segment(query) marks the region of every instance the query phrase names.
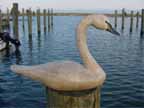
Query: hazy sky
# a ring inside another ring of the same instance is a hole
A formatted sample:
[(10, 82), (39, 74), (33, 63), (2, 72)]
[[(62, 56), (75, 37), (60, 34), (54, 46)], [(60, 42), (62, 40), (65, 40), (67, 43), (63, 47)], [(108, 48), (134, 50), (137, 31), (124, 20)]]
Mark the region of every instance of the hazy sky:
[(63, 9), (83, 9), (87, 10), (96, 9), (114, 9), (118, 8), (118, 9), (122, 8), (133, 9), (139, 9), (144, 8), (144, 0), (0, 0), (0, 8), (5, 9), (7, 7), (11, 7), (13, 2), (17, 2), (19, 3), (19, 7), (22, 8), (22, 7), (26, 8), (30, 8), (34, 9), (39, 8), (46, 8)]

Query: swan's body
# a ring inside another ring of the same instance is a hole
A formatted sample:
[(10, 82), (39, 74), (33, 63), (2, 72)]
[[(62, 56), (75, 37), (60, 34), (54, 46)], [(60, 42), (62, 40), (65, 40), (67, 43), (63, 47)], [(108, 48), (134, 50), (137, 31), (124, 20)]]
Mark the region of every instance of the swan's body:
[(82, 59), (84, 63), (84, 66), (78, 63), (72, 61), (68, 61), (52, 62), (45, 64), (34, 66), (20, 66), (14, 65), (11, 67), (13, 71), (14, 71), (19, 74), (21, 74), (25, 76), (27, 76), (35, 80), (38, 80), (48, 87), (56, 90), (73, 91), (90, 89), (95, 88), (98, 86), (102, 85), (106, 77), (105, 73), (103, 70), (95, 60), (90, 53), (87, 46), (86, 41), (86, 31), (88, 26), (92, 25), (97, 28), (99, 29), (108, 30), (110, 31), (111, 27), (106, 23), (107, 19), (105, 16), (101, 15), (91, 15), (86, 17), (85, 17), (78, 26), (77, 31), (77, 44), (80, 51), (80, 54)]
[(105, 78), (105, 75), (102, 69), (98, 68), (97, 72), (98, 71), (103, 73), (103, 75), (100, 75), (100, 74), (96, 72), (92, 72), (84, 67), (80, 64), (72, 61), (61, 61), (57, 62), (52, 62), (45, 64), (34, 66), (30, 67), (32, 66), (23, 66), (13, 67), (13, 70), (17, 72), (18, 73), (22, 74), (25, 76), (31, 77), (32, 79), (37, 80), (38, 80), (43, 83), (47, 86), (56, 90), (62, 90), (67, 91), (80, 90), (93, 88), (97, 86), (102, 84)]

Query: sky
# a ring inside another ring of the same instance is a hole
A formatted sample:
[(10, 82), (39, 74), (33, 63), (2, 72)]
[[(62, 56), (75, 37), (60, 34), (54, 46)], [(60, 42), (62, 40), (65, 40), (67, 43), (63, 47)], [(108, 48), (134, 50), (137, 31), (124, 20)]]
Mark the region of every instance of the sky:
[(23, 8), (32, 8), (34, 10), (38, 8), (44, 9), (44, 8), (48, 9), (46, 8), (51, 8), (63, 10), (68, 9), (75, 10), (79, 9), (80, 10), (85, 10), (102, 9), (121, 9), (123, 8), (130, 9), (134, 10), (144, 8), (144, 0), (0, 0), (0, 7), (2, 10), (6, 10), (7, 7), (11, 8), (12, 7), (12, 3), (15, 2), (19, 3), (19, 7), (20, 9)]

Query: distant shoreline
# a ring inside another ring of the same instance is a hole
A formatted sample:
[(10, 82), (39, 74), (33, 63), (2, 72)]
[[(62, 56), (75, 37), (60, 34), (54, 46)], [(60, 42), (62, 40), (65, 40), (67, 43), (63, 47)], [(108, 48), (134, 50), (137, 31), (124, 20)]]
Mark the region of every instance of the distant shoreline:
[[(116, 15), (113, 13), (109, 14), (111, 13), (69, 13), (59, 12), (55, 12), (54, 11), (53, 16), (85, 16), (93, 14), (103, 14), (110, 17), (114, 17)], [(129, 13), (128, 12), (127, 16), (124, 17), (129, 17), (132, 15)], [(117, 14), (118, 17), (122, 16), (121, 12), (120, 14)], [(43, 16), (45, 14), (41, 13), (40, 16)], [(33, 16), (36, 16), (36, 13), (33, 13)], [(23, 16), (23, 14), (18, 14), (21, 16)], [(134, 15), (135, 18), (136, 14), (136, 12)], [(140, 13), (139, 16), (141, 16)], [(25, 13), (24, 15), (26, 15)], [(49, 15), (51, 15), (50, 13)], [(48, 17), (48, 14), (47, 15)]]

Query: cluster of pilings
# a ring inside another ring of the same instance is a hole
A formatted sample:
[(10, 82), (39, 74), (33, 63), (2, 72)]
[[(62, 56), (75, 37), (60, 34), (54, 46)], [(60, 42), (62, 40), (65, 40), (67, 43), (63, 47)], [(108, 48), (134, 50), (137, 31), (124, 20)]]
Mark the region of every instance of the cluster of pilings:
[[(9, 28), (9, 25), (10, 25), (10, 16), (9, 16), (9, 10), (7, 9), (7, 14), (4, 16), (4, 14), (1, 12), (1, 10), (0, 10), (0, 32), (2, 32), (4, 28), (8, 27)], [(4, 17), (3, 16), (4, 16)]]
[[(7, 13), (4, 15), (7, 17), (3, 17), (6, 19), (2, 19), (3, 14), (2, 13), (0, 9), (0, 32), (4, 31), (3, 30), (3, 25), (8, 26), (8, 28), (11, 20), (12, 19), (13, 30), (13, 34), (15, 39), (19, 39), (19, 16), (23, 17), (22, 18), (21, 21), (22, 19), (22, 25), (23, 29), (28, 28), (28, 33), (31, 38), (33, 31), (33, 28), (32, 30), (34, 23), (33, 25), (34, 21), (33, 23), (33, 17), (36, 17), (37, 21), (37, 33), (40, 34), (43, 30), (45, 34), (47, 31), (50, 32), (53, 30), (53, 9), (44, 9), (42, 13), (39, 8), (38, 10), (37, 8), (36, 12), (35, 12), (30, 9), (24, 10), (26, 9), (22, 9), (22, 12), (19, 12), (18, 5), (17, 3), (14, 3), (10, 13), (8, 9), (7, 8)], [(41, 23), (43, 23), (43, 28), (42, 30)], [(43, 20), (40, 19), (44, 18), (43, 19)], [(27, 25), (24, 24), (27, 23)]]
[[(18, 8), (18, 4), (16, 3), (14, 3), (11, 12), (7, 9), (7, 13), (4, 15), (6, 16), (5, 19), (2, 19), (3, 14), (0, 9), (0, 33), (2, 30), (4, 25), (7, 25), (9, 27), (11, 19), (12, 19), (13, 23), (12, 22), (13, 28), (13, 30), (14, 38), (18, 39), (19, 37), (19, 25), (18, 27), (19, 20), (19, 16), (23, 17), (22, 18), (22, 25), (23, 29), (28, 28), (28, 33), (30, 37), (32, 37), (33, 29), (32, 29), (34, 24), (33, 19), (33, 17), (36, 17), (37, 21), (37, 33), (40, 34), (44, 31), (44, 33), (49, 32), (51, 32), (53, 29), (53, 16), (57, 14), (55, 13), (53, 13), (53, 9), (45, 9), (42, 11), (39, 9), (36, 10), (36, 12), (31, 10), (32, 9), (22, 9), (22, 12), (19, 12)], [(142, 9), (142, 13), (136, 12), (138, 13), (134, 13), (134, 11), (132, 11), (128, 14), (125, 10), (126, 9), (122, 9), (122, 11), (120, 14), (116, 9), (114, 14), (111, 15), (115, 17), (114, 21), (115, 23), (114, 25), (116, 29), (118, 20), (117, 22), (118, 17), (121, 17), (121, 29), (124, 30), (125, 28), (125, 19), (126, 17), (130, 17), (130, 26), (129, 31), (132, 32), (133, 30), (134, 23), (133, 22), (135, 16), (136, 20), (136, 28), (140, 27), (139, 26), (139, 19), (141, 16), (141, 29), (140, 34), (143, 35), (144, 33), (144, 9)], [(71, 14), (78, 15), (78, 14), (74, 13)], [(40, 19), (44, 18), (43, 19), (43, 20)], [(27, 25), (24, 24), (27, 23)], [(87, 15), (86, 13), (85, 15)], [(43, 23), (43, 27), (42, 25)]]
[(116, 29), (117, 25), (117, 17), (121, 17), (121, 30), (124, 30), (125, 26), (125, 17), (130, 17), (130, 26), (129, 31), (132, 32), (133, 30), (133, 25), (134, 27), (133, 21), (134, 23), (133, 19), (134, 21), (134, 17), (136, 17), (136, 28), (140, 27), (139, 26), (139, 17), (141, 17), (141, 29), (140, 34), (143, 35), (144, 33), (144, 9), (142, 9), (142, 13), (141, 14), (138, 12), (134, 14), (134, 11), (131, 11), (129, 15), (125, 10), (126, 9), (122, 9), (121, 15), (120, 13), (119, 15), (117, 10), (116, 9), (114, 15), (115, 19), (114, 20), (115, 24), (114, 24)]
[[(22, 9), (22, 13), (21, 13), (18, 15), (22, 16), (22, 25), (24, 30), (25, 26), (25, 17), (27, 17), (28, 30), (29, 36), (32, 36), (33, 28), (32, 30), (33, 24), (33, 17), (35, 16), (37, 19), (37, 33), (40, 34), (41, 34), (42, 30), (43, 30), (45, 34), (47, 31), (49, 32), (53, 30), (53, 9), (47, 9), (49, 10), (44, 9), (42, 13), (39, 8), (38, 10), (37, 8), (36, 12), (32, 11), (31, 9), (27, 9), (27, 10)], [(41, 25), (42, 21), (41, 23), (41, 18), (43, 18), (43, 29), (40, 28), (42, 28)], [(41, 17), (42, 16), (44, 17)]]
[[(33, 21), (32, 20), (33, 16), (36, 16), (37, 18), (37, 30), (38, 34), (40, 34), (42, 30), (41, 29), (41, 18), (43, 18), (43, 23), (44, 27), (43, 25), (43, 31), (46, 33), (47, 30), (49, 32), (53, 30), (53, 10), (52, 9), (48, 9), (48, 12), (45, 8), (42, 13), (41, 13), (40, 9), (37, 9), (36, 14), (34, 11), (33, 13), (31, 9), (26, 10), (26, 14), (25, 11), (23, 8), (22, 11), (21, 17), (22, 15), (23, 28), (25, 28), (25, 23), (24, 25), (25, 21), (24, 23), (25, 20), (24, 17), (27, 16), (27, 19), (29, 36), (32, 36), (32, 29)], [(41, 17), (42, 16), (44, 17)]]

